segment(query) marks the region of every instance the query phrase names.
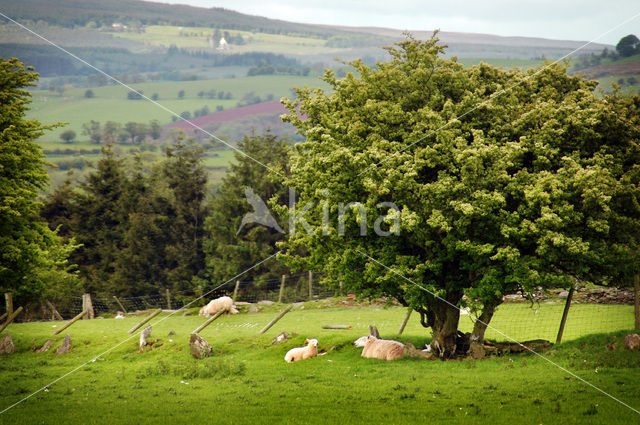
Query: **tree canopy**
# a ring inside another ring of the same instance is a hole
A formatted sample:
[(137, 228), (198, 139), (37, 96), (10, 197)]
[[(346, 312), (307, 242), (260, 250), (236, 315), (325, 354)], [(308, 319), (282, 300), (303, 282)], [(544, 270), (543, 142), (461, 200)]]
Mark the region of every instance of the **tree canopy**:
[[(322, 78), (333, 88), (329, 95), (320, 89), (298, 88), (296, 100), (285, 101), (290, 113), (286, 118), (307, 139), (295, 147), (286, 184), (296, 188), (300, 205), (312, 205), (305, 217), (315, 231), (293, 233), (283, 245), (283, 258), (292, 266), (324, 269), (332, 282), (343, 280), (346, 288), (368, 296), (390, 296), (420, 312), (423, 325), (433, 328), (432, 346), (442, 358), (453, 356), (460, 341), (458, 335), (459, 306), (465, 304), (464, 294), (481, 313), (482, 322), (488, 323), (503, 295), (518, 290), (530, 292), (539, 287), (570, 286), (576, 279), (602, 284), (624, 277), (632, 265), (638, 221), (638, 166), (640, 162), (638, 114), (639, 98), (624, 98), (617, 94), (601, 99), (594, 94), (596, 83), (568, 75), (564, 66), (555, 63), (536, 70), (505, 70), (482, 64), (469, 68), (441, 56), (444, 50), (436, 38), (422, 42), (409, 37), (388, 50), (393, 59), (371, 68), (359, 61), (351, 62), (356, 71), (339, 80), (329, 69)], [(337, 219), (341, 206), (351, 202), (362, 203), (368, 232), (363, 236), (358, 208), (346, 209), (343, 236)], [(384, 229), (398, 232), (382, 238), (370, 230), (382, 220)], [(470, 341), (482, 340), (485, 328), (477, 323)], [(328, 212), (330, 219), (327, 229), (321, 225)], [(387, 208), (393, 202), (398, 209)]]
[[(252, 206), (247, 203), (245, 195), (247, 187), (264, 202), (273, 199), (279, 202), (286, 202), (287, 191), (281, 179), (270, 172), (251, 158), (282, 172), (286, 172), (288, 156), (291, 150), (291, 142), (269, 133), (262, 135), (247, 136), (237, 147), (248, 156), (235, 153), (235, 159), (210, 205), (210, 213), (205, 224), (207, 235), (204, 245), (207, 267), (211, 279), (215, 281), (225, 280), (242, 270), (246, 269), (273, 254), (276, 242), (284, 238), (283, 233), (271, 228), (250, 223), (242, 227), (242, 220), (245, 214), (253, 212)], [(261, 279), (278, 278), (288, 270), (283, 265), (271, 262), (255, 270)]]
[(48, 186), (48, 176), (40, 147), (34, 142), (48, 127), (43, 126), (37, 121), (24, 118), (30, 102), (30, 94), (24, 87), (33, 86), (39, 76), (14, 58), (7, 60), (0, 58), (0, 292), (13, 292), (14, 296), (37, 299), (48, 285), (58, 285), (62, 281), (72, 284), (75, 278), (67, 261), (68, 254), (74, 249), (74, 240), (64, 244), (54, 230), (50, 230), (47, 225), (39, 216), (40, 204), (37, 200), (38, 194)]
[(635, 54), (640, 53), (640, 39), (638, 39), (636, 35), (630, 34), (620, 39), (616, 47), (616, 51), (623, 57), (627, 57)]
[(54, 227), (59, 227), (62, 235), (74, 238), (83, 245), (71, 257), (78, 265), (85, 290), (110, 295), (145, 295), (163, 293), (166, 288), (175, 291), (192, 290), (192, 279), (204, 270), (204, 254), (202, 248), (204, 233), (204, 223), (207, 212), (205, 201), (207, 177), (202, 162), (202, 151), (197, 145), (179, 140), (176, 144), (167, 148), (164, 161), (146, 164), (138, 154), (128, 160), (115, 154), (110, 145), (103, 148), (102, 155), (95, 168), (76, 187), (67, 181), (46, 198), (41, 214)]

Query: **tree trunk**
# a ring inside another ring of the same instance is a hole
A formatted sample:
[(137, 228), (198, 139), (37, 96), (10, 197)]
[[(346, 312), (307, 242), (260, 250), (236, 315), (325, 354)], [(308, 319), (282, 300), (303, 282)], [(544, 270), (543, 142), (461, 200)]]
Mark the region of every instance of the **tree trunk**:
[(490, 322), (497, 306), (501, 303), (501, 299), (492, 299), (494, 300), (487, 301), (483, 307), (482, 313), (474, 325), (474, 327), (470, 337), (470, 346), (468, 352), (473, 358), (478, 359), (485, 357), (484, 336), (487, 326)]
[(442, 359), (447, 359), (453, 357), (456, 351), (459, 318), (460, 314), (459, 309), (455, 307), (462, 297), (462, 293), (456, 293), (447, 294), (446, 299), (447, 302), (440, 298), (436, 299), (430, 315), (433, 319), (431, 324), (433, 336), (431, 347), (435, 355)]

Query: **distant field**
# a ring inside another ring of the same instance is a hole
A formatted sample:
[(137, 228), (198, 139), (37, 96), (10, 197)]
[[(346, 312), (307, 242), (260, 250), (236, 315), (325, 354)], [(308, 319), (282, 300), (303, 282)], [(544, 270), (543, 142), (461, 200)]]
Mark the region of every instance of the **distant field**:
[[(337, 53), (345, 49), (325, 47), (326, 40), (318, 38), (302, 37), (254, 32), (232, 30), (228, 30), (232, 36), (241, 35), (245, 41), (245, 45), (230, 45), (229, 53), (258, 52), (265, 52), (302, 55), (311, 54)], [(213, 35), (215, 29), (195, 27), (160, 26), (149, 26), (144, 33), (139, 34), (131, 32), (114, 33), (115, 36), (140, 42), (148, 45), (168, 47), (172, 45), (183, 48), (190, 48), (211, 49), (212, 53), (217, 51), (211, 48), (207, 39)], [(220, 29), (222, 33), (226, 30)]]
[[(95, 97), (90, 99), (84, 98), (85, 88), (73, 88), (65, 91), (62, 95), (47, 91), (33, 90), (33, 101), (28, 117), (38, 119), (43, 123), (68, 122), (69, 126), (49, 132), (42, 137), (42, 141), (59, 140), (59, 134), (68, 129), (76, 131), (79, 140), (87, 140), (81, 134), (82, 124), (94, 120), (104, 123), (109, 120), (124, 123), (129, 121), (144, 122), (156, 119), (162, 124), (171, 123), (171, 114), (151, 102), (144, 100), (127, 100), (128, 89), (119, 85), (92, 88)], [(145, 95), (151, 97), (154, 93), (158, 93), (158, 103), (177, 113), (188, 111), (193, 114), (194, 110), (207, 106), (212, 113), (218, 105), (228, 109), (235, 107), (245, 94), (252, 92), (261, 97), (273, 95), (275, 99), (291, 95), (292, 87), (308, 85), (326, 87), (317, 77), (287, 76), (257, 76), (240, 78), (174, 82), (159, 82), (131, 84), (137, 90), (142, 90)], [(209, 99), (205, 97), (198, 97), (198, 92), (210, 90), (223, 91), (232, 93), (232, 100)], [(183, 89), (185, 93), (184, 98), (179, 99), (178, 94)]]
[(621, 86), (621, 91), (624, 93), (631, 93), (640, 94), (640, 83), (634, 85), (630, 85), (625, 81), (630, 77), (634, 77), (640, 82), (640, 74), (634, 75), (612, 75), (598, 78), (599, 83), (598, 88), (603, 90), (608, 93), (612, 92), (612, 83), (618, 84), (619, 79), (623, 79), (626, 83)]

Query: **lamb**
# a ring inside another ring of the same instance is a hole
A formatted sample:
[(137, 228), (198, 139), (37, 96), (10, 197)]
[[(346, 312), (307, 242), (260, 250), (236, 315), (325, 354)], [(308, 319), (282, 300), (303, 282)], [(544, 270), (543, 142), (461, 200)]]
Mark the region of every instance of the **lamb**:
[(315, 357), (318, 355), (318, 339), (306, 339), (304, 343), (308, 344), (304, 347), (297, 347), (293, 348), (287, 352), (284, 358), (286, 362), (290, 363), (296, 361), (302, 360)]
[(393, 360), (403, 356), (405, 349), (405, 345), (397, 341), (380, 339), (372, 335), (367, 337), (367, 341), (362, 352), (362, 357), (369, 358), (375, 358), (385, 360)]
[(232, 299), (228, 296), (224, 296), (210, 301), (206, 306), (202, 307), (199, 313), (200, 316), (208, 316), (214, 315), (220, 311), (227, 310), (228, 313), (233, 314), (237, 314), (238, 310), (236, 309)]

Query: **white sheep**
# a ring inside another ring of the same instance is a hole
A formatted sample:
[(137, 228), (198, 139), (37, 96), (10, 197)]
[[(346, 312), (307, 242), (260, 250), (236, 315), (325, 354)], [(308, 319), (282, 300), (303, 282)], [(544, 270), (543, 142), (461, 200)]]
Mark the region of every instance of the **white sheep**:
[(297, 347), (293, 348), (287, 352), (284, 358), (286, 362), (292, 362), (306, 359), (316, 357), (318, 353), (317, 347), (318, 347), (318, 339), (306, 339), (304, 343), (308, 344), (304, 347)]
[(238, 311), (235, 307), (231, 298), (227, 296), (224, 296), (219, 298), (212, 300), (205, 306), (200, 309), (199, 315), (208, 317), (214, 315), (220, 311), (227, 310), (228, 313), (237, 315)]
[(354, 341), (355, 348), (356, 347), (361, 348), (365, 346), (368, 339), (368, 336), (363, 336)]
[(401, 357), (404, 355), (405, 345), (397, 341), (389, 340), (379, 339), (372, 335), (368, 336), (362, 353), (362, 357), (371, 358), (375, 358), (385, 360), (393, 360)]

